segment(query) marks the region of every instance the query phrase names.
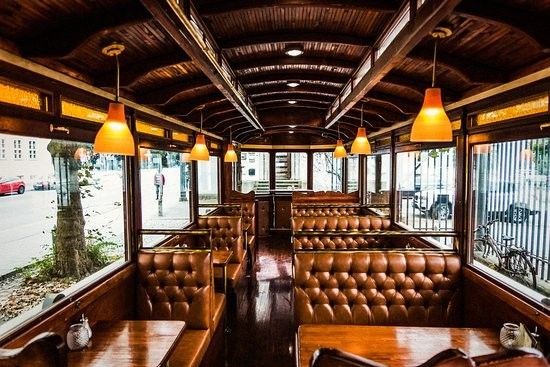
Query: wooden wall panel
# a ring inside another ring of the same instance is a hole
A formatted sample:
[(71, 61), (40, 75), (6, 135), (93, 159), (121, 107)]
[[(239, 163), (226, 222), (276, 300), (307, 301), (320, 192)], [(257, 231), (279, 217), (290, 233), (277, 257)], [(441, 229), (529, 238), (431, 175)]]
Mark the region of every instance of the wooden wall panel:
[(77, 322), (83, 313), (87, 316), (93, 330), (95, 322), (102, 320), (135, 319), (135, 290), (136, 286), (135, 277), (135, 265), (131, 264), (125, 267), (108, 279), (100, 283), (87, 292), (73, 299), (58, 311), (45, 317), (27, 329), (11, 338), (2, 347), (12, 348), (19, 347), (41, 332), (52, 331), (57, 333), (65, 338), (70, 325)]
[(524, 323), (532, 332), (537, 325), (540, 332), (543, 336), (543, 344), (547, 351), (550, 346), (550, 311), (542, 311), (495, 285), (472, 269), (464, 267), (464, 322), (466, 327), (487, 327), (500, 329), (505, 322)]
[(256, 214), (257, 220), (258, 236), (263, 237), (268, 236), (270, 227), (271, 220), (270, 209), (270, 203), (268, 198), (264, 199), (260, 198), (257, 201), (257, 210)]

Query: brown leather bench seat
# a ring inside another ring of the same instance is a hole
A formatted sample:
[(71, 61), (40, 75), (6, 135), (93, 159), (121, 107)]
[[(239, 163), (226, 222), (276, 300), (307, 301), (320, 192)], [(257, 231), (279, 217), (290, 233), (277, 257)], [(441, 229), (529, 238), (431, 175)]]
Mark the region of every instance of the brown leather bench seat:
[(138, 270), (137, 303), (136, 301), (138, 319), (177, 320), (182, 320), (186, 322), (186, 329), (180, 342), (175, 349), (170, 360), (170, 365), (179, 366), (199, 366), (207, 350), (213, 334), (221, 322), (225, 304), (225, 296), (214, 292), (212, 285), (212, 266), (210, 250), (165, 249), (159, 248), (148, 250), (141, 250), (138, 254)]
[(403, 251), (327, 251), (315, 252), (311, 251), (295, 252), (294, 257), (295, 299), (295, 317), (297, 325), (308, 323), (428, 326), (455, 326), (460, 324), (460, 301), (459, 292), (461, 280), (461, 261), (458, 255), (450, 252), (420, 251)]
[[(340, 216), (338, 217), (298, 217), (292, 218), (293, 242), (294, 249), (361, 249), (384, 248), (392, 248), (401, 247), (401, 241), (390, 240), (389, 238), (370, 236), (364, 231), (391, 230), (391, 222), (388, 218), (384, 218), (375, 216)], [(341, 232), (328, 235), (322, 235), (321, 232)], [(353, 233), (361, 230), (363, 233)], [(316, 232), (309, 234), (306, 232)]]

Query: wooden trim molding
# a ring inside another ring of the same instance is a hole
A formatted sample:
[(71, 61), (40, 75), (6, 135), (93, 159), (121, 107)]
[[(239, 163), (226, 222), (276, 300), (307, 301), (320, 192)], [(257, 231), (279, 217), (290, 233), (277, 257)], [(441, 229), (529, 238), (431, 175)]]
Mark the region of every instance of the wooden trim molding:
[[(529, 319), (547, 330), (550, 330), (550, 315), (547, 310), (545, 311), (534, 306), (523, 299), (513, 294), (496, 284), (480, 273), (470, 265), (465, 265), (463, 268), (463, 273), (465, 280), (470, 281), (482, 288), (489, 293), (507, 304)], [(485, 312), (491, 312), (491, 310), (485, 310)]]

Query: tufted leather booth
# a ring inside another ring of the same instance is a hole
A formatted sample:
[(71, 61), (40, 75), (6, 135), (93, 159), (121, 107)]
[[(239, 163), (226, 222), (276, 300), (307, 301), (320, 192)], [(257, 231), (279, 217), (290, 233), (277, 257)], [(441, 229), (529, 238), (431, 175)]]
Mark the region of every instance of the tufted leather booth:
[(156, 319), (165, 320), (185, 320), (188, 328), (195, 329), (206, 329), (210, 327), (212, 293), (211, 282), (211, 252), (185, 251), (158, 251), (140, 250), (138, 257), (138, 275), (137, 308), (138, 318), (152, 320)]
[(359, 198), (358, 191), (346, 194), (346, 193), (330, 191), (304, 191), (306, 192), (298, 191), (294, 191), (292, 195), (292, 203), (313, 203), (311, 202), (319, 203), (359, 203)]
[(358, 205), (344, 205), (340, 206), (330, 205), (306, 205), (292, 204), (292, 217), (329, 217), (344, 216), (357, 215), (361, 214), (362, 207)]
[[(391, 248), (400, 247), (401, 241), (393, 241), (387, 238), (368, 236), (364, 234), (352, 233), (348, 234), (342, 233), (342, 234), (326, 236), (316, 235), (294, 234), (293, 239), (294, 249), (356, 249), (379, 248)], [(334, 231), (351, 232), (359, 230), (365, 231), (374, 230), (389, 230), (392, 222), (388, 219), (374, 216), (343, 216), (341, 217), (297, 217), (292, 219), (292, 227), (293, 231)]]
[(421, 252), (364, 251), (350, 252), (327, 252), (322, 253), (300, 252), (294, 254), (295, 300), (295, 317), (298, 325), (308, 323), (362, 324), (383, 325), (438, 326), (452, 326), (459, 323), (459, 290), (461, 278), (461, 263), (458, 255), (449, 253)]
[[(227, 279), (229, 287), (234, 288), (239, 279), (242, 277), (246, 254), (243, 247), (244, 239), (242, 225), (242, 220), (240, 216), (218, 216), (207, 216), (199, 217), (197, 221), (197, 229), (212, 229), (212, 251), (225, 250), (232, 250), (233, 252), (227, 268)], [(219, 280), (223, 279), (222, 268), (214, 268), (214, 277)]]
[(212, 274), (211, 251), (197, 250), (164, 249), (158, 248), (150, 250), (140, 250), (138, 254), (137, 297), (137, 316), (141, 319), (186, 320), (186, 327), (182, 339), (176, 347), (170, 359), (170, 365), (198, 367), (203, 359), (215, 330), (221, 322), (225, 306), (225, 295), (213, 292), (211, 284)]

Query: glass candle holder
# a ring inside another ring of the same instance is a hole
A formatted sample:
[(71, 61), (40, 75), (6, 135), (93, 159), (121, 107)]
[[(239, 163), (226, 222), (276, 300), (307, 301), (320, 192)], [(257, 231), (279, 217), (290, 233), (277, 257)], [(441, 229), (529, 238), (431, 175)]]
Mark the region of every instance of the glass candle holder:
[(518, 347), (519, 327), (517, 324), (509, 323), (504, 323), (500, 331), (500, 344), (505, 348), (509, 349), (513, 349)]

